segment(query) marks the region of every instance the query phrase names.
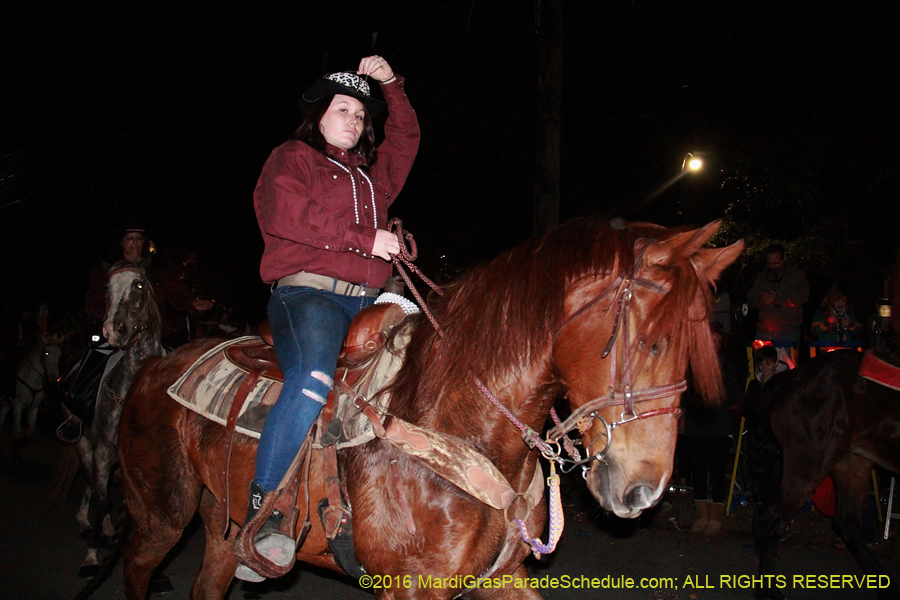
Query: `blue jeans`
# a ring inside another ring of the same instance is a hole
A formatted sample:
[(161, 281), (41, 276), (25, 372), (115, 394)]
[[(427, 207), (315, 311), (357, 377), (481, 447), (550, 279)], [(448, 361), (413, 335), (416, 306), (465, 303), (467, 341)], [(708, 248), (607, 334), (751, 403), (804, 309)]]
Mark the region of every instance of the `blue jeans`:
[(361, 310), (374, 302), (374, 298), (345, 296), (322, 290), (296, 286), (284, 286), (275, 289), (268, 303), (268, 316), (275, 348), (284, 378), (284, 386), (264, 425), (256, 456), (255, 479), (265, 492), (276, 490), (323, 406), (333, 384), (332, 380), (340, 351), (352, 318)]

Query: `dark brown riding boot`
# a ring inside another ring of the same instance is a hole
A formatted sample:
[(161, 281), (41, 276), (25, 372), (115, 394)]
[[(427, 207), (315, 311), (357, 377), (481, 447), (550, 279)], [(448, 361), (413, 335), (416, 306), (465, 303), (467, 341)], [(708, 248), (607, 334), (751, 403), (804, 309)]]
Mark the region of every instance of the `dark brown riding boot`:
[[(273, 510), (270, 516), (256, 529), (257, 521), (265, 516), (258, 514), (265, 504), (271, 505), (276, 492), (265, 492), (255, 481), (251, 481), (250, 486), (248, 509), (243, 528), (235, 540), (235, 551), (240, 561), (235, 573), (236, 578), (251, 582), (261, 582), (270, 574), (261, 574), (244, 563), (254, 563), (251, 558), (254, 551), (262, 558), (280, 568), (290, 566), (295, 558), (296, 545), (294, 539), (282, 531), (284, 516), (279, 510)], [(252, 545), (254, 549), (248, 549), (247, 533), (253, 533)]]

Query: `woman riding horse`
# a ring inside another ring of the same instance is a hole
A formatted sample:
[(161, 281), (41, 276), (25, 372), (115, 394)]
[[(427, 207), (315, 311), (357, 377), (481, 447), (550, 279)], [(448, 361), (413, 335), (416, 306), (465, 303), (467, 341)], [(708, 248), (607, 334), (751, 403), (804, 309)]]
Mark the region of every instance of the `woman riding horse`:
[[(364, 572), (384, 576), (489, 577), (498, 584), (505, 575), (521, 581), (529, 576), (522, 562), (533, 547), (522, 540), (521, 523), (529, 536), (542, 531), (548, 518), (542, 492), (543, 477), (536, 440), (559, 397), (573, 413), (546, 435), (562, 445), (567, 431), (582, 438), (580, 458), (566, 458), (549, 446), (554, 462), (582, 468), (590, 491), (604, 508), (631, 519), (659, 501), (671, 474), (680, 395), (689, 361), (695, 387), (707, 398), (721, 397), (722, 387), (708, 323), (709, 285), (742, 252), (742, 242), (723, 249), (704, 248), (718, 224), (681, 232), (645, 224), (600, 223), (577, 219), (473, 271), (428, 304), (443, 336), (424, 318), (409, 317), (410, 340), (385, 413), (393, 416), (382, 437), (336, 451), (342, 489), (334, 490), (331, 466), (325, 470), (324, 448), (310, 449), (284, 512), (298, 515), (294, 534), (303, 541), (295, 560), (342, 572), (330, 543), (333, 521), (313, 516), (333, 492), (345, 495), (351, 510), (336, 511), (352, 524), (353, 552)], [(122, 551), (127, 599), (144, 600), (151, 574), (199, 511), (206, 532), (203, 566), (192, 588), (191, 598), (225, 598), (237, 567), (234, 523), (247, 529), (243, 507), (254, 471), (258, 443), (176, 400), (167, 392), (203, 355), (216, 350), (219, 340), (197, 340), (162, 358), (148, 360), (123, 409), (118, 438), (124, 497), (132, 523)], [(417, 456), (432, 449), (432, 459), (451, 446), (470, 456), (481, 455), (480, 468), (441, 475)], [(451, 600), (466, 591), (460, 587), (441, 590), (381, 588), (376, 598)], [(540, 599), (536, 590), (498, 586), (476, 592), (484, 600)], [(470, 474), (493, 489), (491, 498), (479, 499), (462, 480)], [(285, 572), (289, 565), (277, 570), (259, 561), (265, 574)]]
[[(261, 434), (245, 527), (235, 542), (238, 555), (249, 552), (251, 542), (262, 556), (281, 566), (294, 560), (293, 524), (276, 511), (251, 539), (245, 535), (265, 496), (277, 489), (328, 396), (341, 344), (354, 315), (372, 303), (391, 273), (391, 256), (399, 251), (398, 238), (386, 230), (387, 210), (403, 186), (418, 150), (419, 124), (404, 92), (404, 82), (381, 56), (363, 57), (356, 72), (331, 73), (316, 82), (302, 97), (307, 106), (305, 118), (290, 140), (274, 150), (263, 168), (254, 195), (255, 210), (265, 245), (259, 273), (274, 289), (267, 309), (275, 348), (284, 376), (284, 386)], [(384, 103), (372, 97), (364, 76), (372, 76), (381, 86), (390, 114), (385, 126), (385, 140), (376, 150), (371, 116), (384, 109)], [(263, 581), (263, 577), (242, 563), (234, 576), (247, 581)]]

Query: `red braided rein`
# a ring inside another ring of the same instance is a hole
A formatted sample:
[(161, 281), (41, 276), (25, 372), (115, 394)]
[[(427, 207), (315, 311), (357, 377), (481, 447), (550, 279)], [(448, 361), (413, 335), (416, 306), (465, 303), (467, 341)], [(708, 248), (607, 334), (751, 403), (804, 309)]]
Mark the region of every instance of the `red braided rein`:
[(438, 286), (419, 270), (413, 262), (417, 257), (417, 248), (412, 234), (403, 230), (401, 220), (393, 217), (388, 224), (388, 230), (396, 235), (400, 248), (399, 253), (392, 256), (392, 261), (408, 287), (414, 296), (419, 306), (428, 318), (441, 338), (445, 336), (440, 326), (411, 280), (403, 266), (404, 265), (418, 276), (433, 290), (442, 297), (444, 293)]

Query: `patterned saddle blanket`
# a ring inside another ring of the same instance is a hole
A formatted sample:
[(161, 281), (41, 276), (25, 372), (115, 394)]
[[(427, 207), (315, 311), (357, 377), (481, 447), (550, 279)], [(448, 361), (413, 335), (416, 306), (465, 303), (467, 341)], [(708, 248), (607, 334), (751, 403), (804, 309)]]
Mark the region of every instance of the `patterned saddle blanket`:
[[(226, 425), (234, 403), (243, 385), (252, 386), (245, 398), (235, 423), (235, 431), (259, 439), (266, 417), (281, 391), (283, 380), (275, 358), (274, 349), (259, 337), (245, 336), (219, 344), (200, 357), (168, 390), (169, 396), (187, 408), (221, 425)], [(404, 309), (395, 304), (377, 304), (361, 312), (354, 321), (346, 337), (339, 362), (338, 376), (346, 377), (348, 370), (366, 369), (366, 376), (360, 378), (356, 393), (366, 398), (382, 414), (390, 399), (388, 394), (379, 394), (391, 381), (402, 364), (410, 334), (408, 327), (394, 335), (391, 344), (385, 343), (392, 331), (405, 317)], [(360, 417), (360, 411), (351, 405), (338, 408), (344, 416), (344, 429), (336, 446), (341, 447), (361, 444), (375, 437), (369, 420)], [(246, 381), (254, 368), (259, 374), (254, 381)]]
[(864, 351), (864, 353), (860, 369), (860, 376), (895, 390), (900, 391), (900, 367), (884, 360), (878, 356), (871, 350)]

